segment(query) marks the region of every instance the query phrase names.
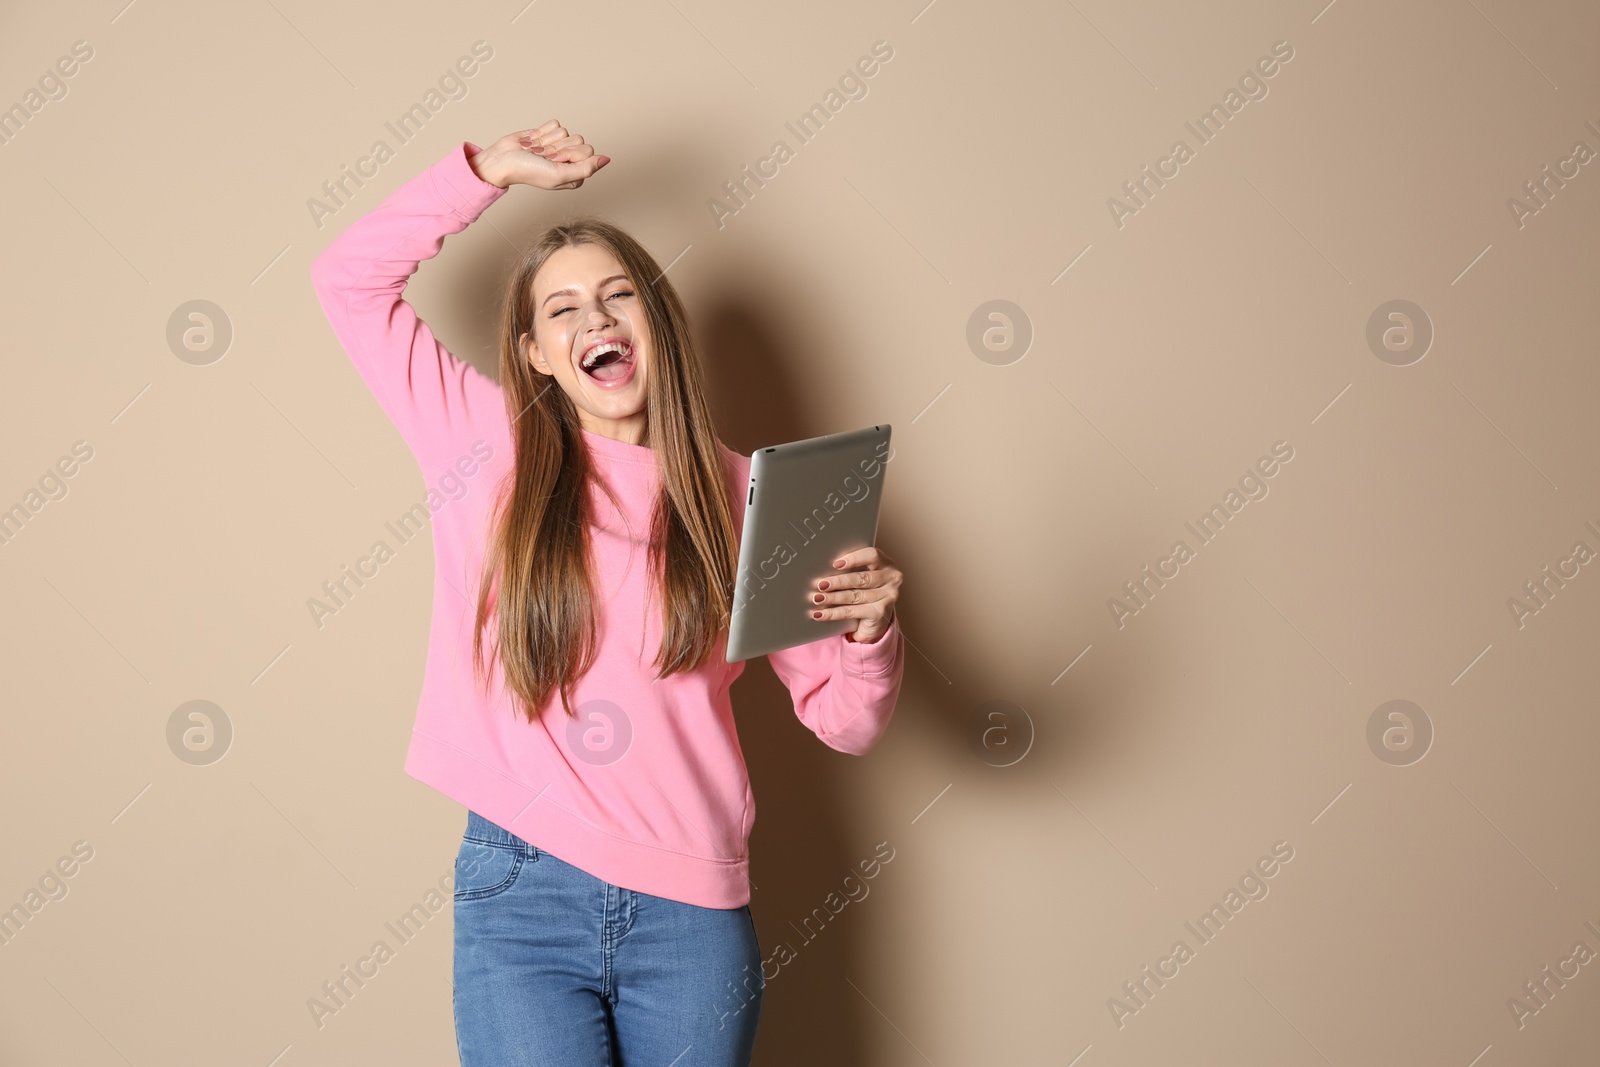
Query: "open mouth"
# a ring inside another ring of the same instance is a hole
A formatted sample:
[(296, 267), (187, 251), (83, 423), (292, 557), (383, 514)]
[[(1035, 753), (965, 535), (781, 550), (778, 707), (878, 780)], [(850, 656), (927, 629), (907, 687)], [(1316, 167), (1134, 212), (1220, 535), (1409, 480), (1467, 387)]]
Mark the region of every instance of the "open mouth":
[(609, 340), (595, 345), (585, 352), (581, 365), (583, 370), (598, 381), (606, 382), (619, 380), (629, 374), (634, 364), (634, 350), (626, 340)]

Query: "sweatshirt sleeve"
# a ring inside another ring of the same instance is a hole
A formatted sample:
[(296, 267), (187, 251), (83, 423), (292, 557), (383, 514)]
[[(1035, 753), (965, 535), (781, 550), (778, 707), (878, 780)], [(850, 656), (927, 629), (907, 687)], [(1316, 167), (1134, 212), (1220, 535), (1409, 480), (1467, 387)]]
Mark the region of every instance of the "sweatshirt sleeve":
[(796, 714), (824, 743), (839, 751), (856, 755), (865, 754), (887, 729), (900, 690), (904, 663), (904, 642), (897, 613), (888, 630), (873, 643), (857, 643), (844, 633), (767, 654), (770, 665), (792, 695)]
[(504, 419), (504, 398), (497, 383), (446, 350), (402, 295), (419, 262), (438, 254), (446, 235), (461, 231), (507, 191), (479, 178), (466, 159), (480, 149), (470, 142), (460, 142), (441, 160), (400, 186), (375, 208), (354, 221), (320, 253), (310, 266), (313, 287), (331, 327), (373, 395), (426, 472), (456, 456), (485, 419)]

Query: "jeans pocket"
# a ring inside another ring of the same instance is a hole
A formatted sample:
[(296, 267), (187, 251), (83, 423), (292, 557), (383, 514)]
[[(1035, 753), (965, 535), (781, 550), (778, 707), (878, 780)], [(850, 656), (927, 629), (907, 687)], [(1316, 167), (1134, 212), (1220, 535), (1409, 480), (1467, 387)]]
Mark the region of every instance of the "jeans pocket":
[(455, 867), (454, 899), (458, 901), (484, 898), (504, 892), (513, 885), (527, 857), (524, 849), (502, 844), (493, 844), (464, 839), (458, 854)]

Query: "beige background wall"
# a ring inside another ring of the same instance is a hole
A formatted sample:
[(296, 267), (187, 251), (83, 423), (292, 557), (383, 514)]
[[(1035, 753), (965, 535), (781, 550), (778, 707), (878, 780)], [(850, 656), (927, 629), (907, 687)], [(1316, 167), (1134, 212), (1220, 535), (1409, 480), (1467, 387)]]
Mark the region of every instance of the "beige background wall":
[[(0, 506), (43, 504), (0, 550), (5, 639), (0, 906), (22, 905), (77, 843), (93, 853), (0, 951), (0, 1063), (163, 1064), (453, 1063), (449, 908), (402, 946), (384, 928), (450, 871), (465, 812), (401, 772), (427, 637), (431, 551), (415, 541), (319, 630), (305, 602), (425, 492), (419, 471), (325, 325), (306, 268), (330, 237), (453, 146), (558, 117), (616, 161), (577, 194), (516, 189), (421, 271), (407, 294), (455, 352), (491, 368), (494, 295), (515, 243), (569, 210), (606, 212), (669, 262), (704, 339), (723, 439), (737, 450), (889, 420), (896, 448), (879, 541), (908, 575), (901, 616), (914, 647), (893, 728), (866, 758), (833, 753), (800, 726), (764, 661), (734, 691), (756, 793), (752, 905), (765, 952), (788, 940), (796, 956), (768, 983), (759, 1064), (1587, 1064), (1600, 1057), (1600, 788), (1595, 775), (1600, 568), (1573, 555), (1600, 551), (1594, 308), (1600, 163), (1586, 163), (1520, 224), (1507, 201), (1600, 137), (1595, 8), (1578, 2), (1114, 4), (731, 3), (217, 4), (10, 5), (0, 17), (0, 103), (19, 102), (78, 40), (94, 53), (0, 150), (8, 383), (0, 397)], [(894, 55), (805, 146), (785, 129), (880, 40)], [(385, 129), (480, 40), (494, 53), (407, 145)], [(167, 724), (191, 700), (212, 701), (232, 729), (203, 766), (178, 758)], [(168, 319), (193, 299), (220, 307), (233, 336), (191, 364), (168, 345)], [(896, 858), (811, 942), (793, 927), (882, 841)], [(1204, 146), (1187, 129), (1279, 42), (1294, 53)], [(382, 938), (396, 956), (320, 1029), (306, 1002)], [(1186, 530), (1280, 442), (1293, 453), (1206, 545)], [(795, 156), (720, 229), (706, 203), (781, 138)], [(306, 203), (381, 138), (395, 157), (319, 228)], [(1419, 307), (1434, 336), (1426, 351), (1369, 345), (1368, 322), (1397, 299)], [(969, 320), (991, 299), (1015, 304), (1033, 339), (995, 353), (968, 345)], [(1281, 841), (1282, 862), (1209, 944), (1188, 930)], [(1119, 227), (1107, 203), (1182, 138), (1194, 156)], [(1194, 555), (1122, 626), (1108, 602), (1184, 539)], [(1570, 575), (1521, 625), (1508, 603), (1548, 566)], [(28, 496), (78, 441), (91, 450), (55, 500)], [(1123, 990), (1147, 965), (1177, 972), (1142, 1005)], [(1194, 958), (1159, 965), (1181, 939)]]

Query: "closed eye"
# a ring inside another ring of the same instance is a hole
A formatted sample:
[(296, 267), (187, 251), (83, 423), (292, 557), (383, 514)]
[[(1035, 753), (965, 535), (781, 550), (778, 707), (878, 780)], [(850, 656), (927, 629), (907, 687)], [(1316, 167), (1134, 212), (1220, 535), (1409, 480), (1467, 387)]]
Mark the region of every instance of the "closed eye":
[[(630, 297), (636, 295), (633, 291), (624, 289), (614, 292), (608, 299), (615, 300), (625, 297)], [(549, 316), (551, 319), (557, 317), (561, 314), (575, 309), (569, 306), (563, 306), (552, 311)]]

